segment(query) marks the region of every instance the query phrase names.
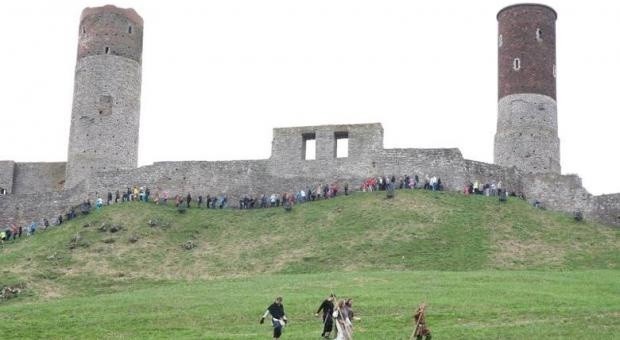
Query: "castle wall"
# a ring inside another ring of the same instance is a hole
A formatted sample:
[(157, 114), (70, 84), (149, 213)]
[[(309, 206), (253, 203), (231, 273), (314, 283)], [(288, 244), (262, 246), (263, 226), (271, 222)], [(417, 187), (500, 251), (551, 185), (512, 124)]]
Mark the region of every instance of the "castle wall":
[(531, 200), (536, 199), (543, 203), (545, 207), (553, 210), (571, 213), (579, 210), (585, 213), (587, 218), (592, 208), (592, 195), (582, 186), (581, 179), (576, 175), (541, 174), (537, 175), (528, 175), (523, 178), (523, 182), (524, 192), (527, 198)]
[(491, 183), (495, 182), (497, 184), (500, 180), (502, 183), (502, 189), (512, 192), (519, 193), (523, 192), (522, 181), (522, 173), (514, 167), (508, 168), (492, 164), (469, 160), (465, 160), (465, 176), (466, 182), (464, 185), (470, 182), (473, 183), (477, 180), (480, 183)]
[[(315, 160), (324, 161), (331, 161), (336, 159), (336, 140), (338, 136), (347, 136), (348, 140), (348, 155), (347, 159), (359, 161), (364, 160), (368, 160), (376, 153), (383, 149), (383, 129), (381, 124), (375, 123), (373, 124), (337, 125), (312, 126), (285, 128), (277, 128), (273, 129), (273, 135), (271, 160), (283, 163), (300, 163), (300, 161), (305, 160), (305, 153), (304, 138), (309, 139), (314, 139), (316, 142), (316, 155)], [(292, 169), (291, 173), (295, 173), (298, 169)], [(279, 170), (286, 170), (282, 168)]]
[(6, 190), (6, 194), (11, 194), (13, 191), (14, 174), (15, 162), (13, 161), (0, 161), (0, 189)]
[(65, 162), (56, 162), (54, 163), (15, 163), (15, 173), (13, 187), (13, 193), (18, 194), (30, 194), (61, 191), (64, 187), (66, 164)]
[(16, 194), (5, 196), (0, 196), (0, 228), (3, 228), (13, 223), (24, 226), (34, 221), (39, 225), (42, 223), (43, 218), (47, 218), (51, 224), (61, 214), (67, 213), (72, 206), (76, 206), (87, 198), (86, 189), (83, 185), (78, 185), (70, 190), (62, 191), (25, 194)]
[(196, 199), (199, 194), (219, 195), (225, 192), (233, 196), (254, 193), (261, 185), (260, 181), (266, 173), (266, 161), (233, 161), (211, 162), (189, 162), (161, 162), (133, 170), (99, 173), (89, 180), (89, 192), (93, 194), (98, 191), (103, 197), (108, 191), (114, 192), (118, 190), (123, 191), (128, 187), (139, 186), (146, 186), (150, 188), (153, 196), (157, 191), (168, 191), (171, 197), (177, 194), (186, 195), (191, 192)]
[(620, 225), (620, 193), (612, 194), (596, 196), (593, 197), (591, 207), (590, 213), (593, 218), (604, 223), (612, 225)]
[[(109, 171), (95, 174), (79, 186), (68, 191), (28, 194), (24, 192), (36, 192), (35, 188), (48, 188), (56, 182), (51, 177), (61, 178), (63, 163), (16, 163), (19, 180), (15, 187), (23, 187), (22, 192), (0, 198), (0, 226), (9, 221), (28, 223), (32, 220), (40, 221), (44, 217), (54, 217), (88, 198), (93, 202), (98, 197), (104, 198), (107, 192), (124, 191), (133, 185), (150, 187), (152, 193), (168, 191), (171, 200), (177, 194), (185, 196), (189, 192), (197, 200), (198, 195), (218, 195), (226, 194), (232, 207), (238, 206), (239, 199), (246, 195), (257, 197), (261, 195), (311, 189), (315, 190), (318, 185), (338, 182), (342, 186), (347, 181), (351, 190), (357, 190), (364, 179), (374, 176), (391, 176), (418, 175), (423, 182), (426, 175), (440, 177), (446, 189), (460, 191), (468, 182), (478, 180), (482, 183), (502, 182), (502, 187), (510, 191), (523, 192), (528, 199), (541, 201), (547, 208), (570, 213), (580, 209), (587, 218), (620, 225), (620, 194), (592, 197), (582, 186), (579, 177), (572, 175), (563, 176), (555, 174), (525, 175), (517, 169), (463, 159), (459, 149), (385, 149), (379, 152), (364, 154), (369, 159), (341, 158), (329, 160), (300, 160), (285, 162), (277, 159), (210, 162), (195, 161), (185, 162), (161, 162), (131, 170)], [(45, 177), (45, 183), (36, 184), (35, 178)]]
[(458, 190), (462, 187), (465, 180), (464, 167), (464, 160), (461, 153), (458, 149), (386, 149), (376, 156), (377, 175), (389, 175), (401, 176), (408, 175), (412, 176), (417, 175), (422, 183), (428, 175), (428, 177), (436, 176), (441, 179), (443, 186), (449, 190)]

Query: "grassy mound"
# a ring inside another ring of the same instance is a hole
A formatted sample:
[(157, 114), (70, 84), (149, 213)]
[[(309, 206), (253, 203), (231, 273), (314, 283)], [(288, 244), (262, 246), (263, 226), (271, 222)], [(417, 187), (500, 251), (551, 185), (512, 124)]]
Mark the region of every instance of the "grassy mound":
[(0, 302), (0, 319), (19, 321), (14, 323), (0, 323), (0, 332), (16, 338), (66, 337), (89, 338), (268, 338), (270, 329), (257, 325), (258, 316), (275, 295), (284, 295), (286, 308), (294, 321), (286, 331), (286, 338), (310, 338), (321, 328), (311, 314), (328, 291), (354, 297), (362, 321), (356, 328), (356, 339), (407, 339), (411, 331), (411, 312), (420, 301), (428, 301), (430, 327), (442, 338), (523, 338), (537, 335), (544, 338), (585, 337), (608, 338), (619, 332), (618, 296), (620, 277), (620, 230), (588, 222), (576, 222), (567, 215), (535, 209), (517, 198), (501, 204), (495, 198), (426, 191), (399, 191), (394, 199), (385, 199), (385, 193), (357, 193), (351, 196), (299, 205), (287, 213), (281, 208), (249, 210), (209, 210), (192, 207), (181, 215), (174, 207), (135, 202), (110, 206), (27, 238), (5, 244), (0, 251), (0, 285), (18, 285), (24, 289), (18, 298)]
[(186, 280), (246, 276), (269, 273), (308, 273), (342, 271), (415, 270), (465, 271), (493, 269), (543, 269), (564, 270), (587, 269), (618, 269), (620, 263), (619, 230), (590, 223), (576, 223), (569, 216), (535, 209), (517, 198), (500, 205), (496, 199), (481, 196), (465, 197), (456, 193), (402, 191), (393, 199), (385, 199), (385, 193), (364, 193), (296, 206), (290, 213), (278, 208), (254, 210), (212, 210), (192, 208), (180, 215), (173, 206), (165, 207), (136, 202), (106, 207), (55, 228), (5, 246), (1, 251), (4, 283), (24, 283), (33, 288), (31, 292), (44, 296), (62, 296), (153, 280)]

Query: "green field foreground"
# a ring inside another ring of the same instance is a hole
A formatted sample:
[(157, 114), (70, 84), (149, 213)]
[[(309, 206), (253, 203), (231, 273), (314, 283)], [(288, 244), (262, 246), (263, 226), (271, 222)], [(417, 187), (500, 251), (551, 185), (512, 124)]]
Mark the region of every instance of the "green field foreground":
[(4, 306), (0, 308), (0, 319), (12, 321), (0, 324), (3, 338), (182, 338), (209, 339), (266, 339), (270, 337), (270, 327), (258, 324), (259, 317), (274, 296), (281, 294), (284, 298), (285, 309), (291, 321), (282, 339), (319, 339), (321, 324), (313, 315), (321, 300), (332, 288), (336, 294), (354, 298), (354, 309), (361, 319), (355, 326), (355, 339), (408, 339), (412, 330), (412, 311), (422, 300), (428, 303), (428, 323), (437, 339), (524, 339), (529, 338), (612, 339), (620, 333), (620, 296), (618, 292), (620, 275), (616, 270), (565, 272), (508, 271), (439, 272), (433, 271), (397, 272), (364, 272), (272, 275), (243, 279), (159, 283), (147, 288), (129, 289), (125, 292)]
[(412, 330), (412, 312), (421, 301), (428, 304), (428, 322), (435, 339), (502, 339), (547, 338), (613, 339), (620, 330), (620, 230), (588, 221), (576, 222), (568, 215), (536, 209), (516, 197), (501, 205), (496, 198), (419, 190), (398, 192), (394, 199), (385, 199), (385, 192), (363, 193), (295, 206), (291, 213), (279, 208), (248, 210), (212, 210), (192, 208), (181, 214), (173, 207), (136, 202), (108, 206), (49, 230), (0, 246), (0, 286), (17, 285), (24, 288), (18, 297), (0, 302), (0, 339), (42, 338), (47, 339), (118, 338), (269, 339), (271, 327), (257, 324), (260, 316), (276, 295), (282, 295), (291, 322), (282, 339), (319, 339), (321, 322), (312, 316), (322, 299), (331, 292), (354, 299), (354, 309), (362, 319), (355, 326), (355, 339), (408, 339)]

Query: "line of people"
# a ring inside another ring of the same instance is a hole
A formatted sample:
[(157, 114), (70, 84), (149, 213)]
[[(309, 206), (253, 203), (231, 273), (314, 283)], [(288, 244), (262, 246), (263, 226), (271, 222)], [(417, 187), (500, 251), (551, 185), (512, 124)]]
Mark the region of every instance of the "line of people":
[[(35, 234), (36, 231), (40, 228), (36, 221), (32, 221), (31, 223), (25, 226), (20, 225), (12, 224), (0, 230), (0, 241), (3, 245), (4, 242), (13, 241), (21, 239), (22, 235), (30, 236)], [(46, 229), (50, 227), (49, 221), (45, 217), (41, 224), (41, 228)]]
[[(249, 195), (244, 195), (244, 197), (239, 200), (239, 209), (245, 209), (262, 208), (286, 206), (290, 206), (307, 202), (336, 197), (340, 191), (340, 186), (336, 181), (335, 183), (320, 185), (315, 188), (309, 187), (305, 190), (301, 190), (294, 192), (273, 193), (269, 195), (262, 194), (258, 197), (254, 198)], [(344, 196), (349, 195), (349, 190), (348, 183), (344, 182)]]
[(445, 189), (441, 180), (438, 176), (432, 176), (426, 175), (424, 182), (420, 182), (419, 176), (415, 175), (411, 176), (407, 175), (399, 176), (397, 180), (396, 175), (388, 176), (383, 176), (373, 177), (365, 179), (360, 186), (360, 190), (364, 192), (381, 191), (387, 191), (395, 189), (422, 189), (436, 191), (441, 191)]
[[(526, 199), (525, 195), (521, 192), (518, 193), (514, 191), (511, 191), (505, 188), (501, 180), (483, 183), (478, 180), (474, 180), (474, 182), (468, 182), (464, 187), (462, 192), (466, 195), (483, 195), (488, 197), (493, 196), (498, 196), (501, 201), (506, 201), (510, 195), (510, 197), (517, 197), (523, 200)], [(533, 203), (535, 207), (538, 204)], [(541, 204), (538, 200), (537, 202)]]

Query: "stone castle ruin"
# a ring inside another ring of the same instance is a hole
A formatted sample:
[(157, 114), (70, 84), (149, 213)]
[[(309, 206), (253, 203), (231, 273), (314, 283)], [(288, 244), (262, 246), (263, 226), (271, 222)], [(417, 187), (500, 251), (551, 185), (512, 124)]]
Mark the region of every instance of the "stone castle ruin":
[[(263, 160), (163, 162), (137, 168), (143, 20), (134, 10), (108, 6), (84, 9), (80, 21), (73, 104), (67, 163), (21, 163), (0, 160), (0, 227), (13, 223), (26, 223), (47, 218), (51, 220), (84, 200), (135, 185), (181, 194), (227, 194), (231, 203), (246, 195), (254, 196), (301, 189), (335, 181), (351, 183), (352, 189), (367, 178), (385, 175), (439, 176), (447, 190), (461, 190), (469, 182), (501, 182), (509, 191), (522, 192), (527, 198), (538, 200), (550, 209), (568, 212), (581, 211), (585, 217), (620, 226), (620, 194), (593, 196), (584, 189), (578, 176), (561, 174), (556, 102), (555, 41), (556, 12), (548, 6), (535, 4), (519, 4), (504, 8), (498, 14), (499, 88), (497, 129), (495, 137), (494, 165), (465, 159), (458, 149), (384, 149), (383, 144), (383, 129), (380, 123), (274, 128), (271, 157)], [(306, 145), (312, 141), (316, 146), (315, 159), (306, 159)], [(349, 148), (346, 157), (337, 157), (338, 144), (346, 142)]]

